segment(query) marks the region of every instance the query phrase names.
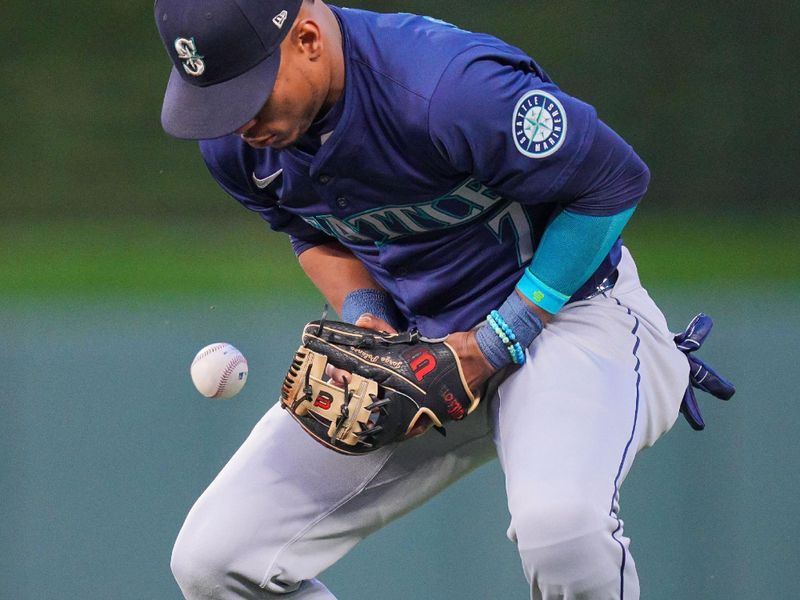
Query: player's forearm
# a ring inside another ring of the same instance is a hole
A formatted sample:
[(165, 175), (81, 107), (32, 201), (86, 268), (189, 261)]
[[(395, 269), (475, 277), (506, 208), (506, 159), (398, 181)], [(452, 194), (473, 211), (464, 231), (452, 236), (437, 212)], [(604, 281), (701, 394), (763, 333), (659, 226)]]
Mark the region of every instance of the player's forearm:
[[(469, 387), (477, 393), (480, 386), (493, 372), (513, 362), (519, 364), (508, 351), (509, 343), (500, 339), (486, 320), (479, 326), (480, 336), (478, 330), (452, 333), (447, 340), (455, 350), (461, 362), (464, 375)], [(520, 300), (511, 311), (517, 313), (516, 318), (503, 319), (505, 323), (511, 322), (516, 329), (515, 336), (522, 352), (545, 325), (551, 321), (554, 316), (532, 302), (516, 289), (513, 293)], [(498, 310), (506, 317), (510, 317), (507, 307), (516, 304), (508, 301)], [(524, 311), (529, 311), (530, 316), (525, 320)]]
[(382, 289), (380, 285), (373, 279), (364, 266), (351, 252), (338, 242), (333, 242), (310, 248), (301, 253), (298, 258), (301, 266), (306, 274), (320, 291), (338, 314), (342, 315), (342, 308), (345, 298), (353, 291), (363, 289)]
[(613, 215), (599, 216), (577, 214), (567, 210), (562, 211), (545, 230), (532, 262), (525, 271), (517, 286), (519, 295), (545, 312), (555, 314), (597, 269), (616, 241), (635, 210), (634, 206)]
[(546, 311), (535, 304), (517, 289), (514, 292), (522, 299), (528, 309), (532, 312), (539, 318), (543, 325), (547, 325), (552, 320), (554, 315)]

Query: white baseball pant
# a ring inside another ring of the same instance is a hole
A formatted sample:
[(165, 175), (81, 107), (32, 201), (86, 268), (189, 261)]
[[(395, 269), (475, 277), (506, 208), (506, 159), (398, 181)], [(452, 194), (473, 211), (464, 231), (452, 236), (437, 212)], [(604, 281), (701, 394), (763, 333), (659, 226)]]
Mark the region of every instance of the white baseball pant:
[(594, 298), (566, 305), (530, 347), (527, 363), (502, 383), (496, 395), (463, 421), (449, 425), (446, 439), (432, 433), (359, 457), (338, 455), (315, 442), (277, 405), (271, 408), (190, 511), (173, 549), (172, 570), (186, 599), (274, 599), (330, 600), (335, 597), (315, 578), (370, 533), (415, 508), (470, 471), (497, 456), (504, 472), (511, 523), (507, 535), (517, 546), (533, 599), (638, 599), (638, 576), (618, 514), (620, 488), (637, 453), (655, 441), (674, 424), (688, 377), (688, 362), (675, 347), (664, 317), (640, 284), (633, 260), (624, 249), (616, 287)]

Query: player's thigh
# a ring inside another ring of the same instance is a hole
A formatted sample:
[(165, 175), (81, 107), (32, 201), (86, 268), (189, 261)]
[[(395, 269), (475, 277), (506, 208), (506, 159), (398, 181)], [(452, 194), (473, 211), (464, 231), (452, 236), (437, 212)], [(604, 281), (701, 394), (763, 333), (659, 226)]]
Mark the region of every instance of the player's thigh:
[(615, 314), (621, 317), (623, 325), (633, 321), (632, 332), (636, 340), (637, 373), (640, 377), (639, 387), (646, 416), (641, 422), (642, 427), (641, 436), (642, 447), (651, 445), (673, 425), (677, 418), (682, 397), (688, 383), (689, 365), (685, 355), (675, 347), (674, 335), (669, 329), (666, 318), (639, 281), (636, 265), (627, 249), (623, 248), (622, 258), (619, 268), (619, 280), (613, 289), (605, 295), (597, 299), (604, 308), (610, 304)]
[(184, 555), (183, 560), (206, 561), (266, 581), (277, 575), (282, 581), (299, 581), (312, 578), (332, 564), (366, 535), (423, 502), (457, 479), (495, 456), (486, 411), (478, 411), (468, 419), (453, 426), (445, 439), (432, 431), (419, 438), (391, 446), (363, 456), (345, 456), (324, 447), (302, 431), (290, 416), (276, 405), (265, 416), (192, 508), (177, 540), (175, 552)]
[[(528, 362), (501, 386), (495, 412), (497, 449), (505, 473), (513, 532), (519, 533), (519, 519), (524, 519), (526, 533), (535, 528), (536, 543), (603, 526), (616, 502), (616, 496), (638, 450), (650, 444), (674, 422), (686, 373), (684, 362), (662, 341), (666, 333), (653, 333), (650, 323), (609, 296), (566, 307), (531, 345)], [(659, 374), (664, 368), (669, 372), (665, 379)]]
[(529, 509), (535, 509), (543, 525), (559, 526), (565, 520), (557, 517), (574, 502), (573, 512), (586, 513), (609, 508), (615, 479), (620, 469), (626, 470), (638, 444), (636, 430), (641, 414), (636, 395), (636, 375), (632, 368), (622, 369), (612, 362), (606, 363), (578, 349), (567, 340), (548, 332), (542, 334), (528, 365), (508, 379), (500, 388), (496, 411), (496, 444), (505, 476), (512, 521), (516, 518), (534, 518)]
[(379, 452), (367, 457), (346, 457), (325, 449), (301, 431), (288, 414), (275, 405), (259, 422), (245, 441), (192, 507), (180, 532), (173, 551), (173, 571), (193, 569), (217, 572), (229, 571), (246, 574), (248, 578), (260, 583), (274, 557), (301, 532), (359, 491), (378, 473), (389, 457), (389, 452)]

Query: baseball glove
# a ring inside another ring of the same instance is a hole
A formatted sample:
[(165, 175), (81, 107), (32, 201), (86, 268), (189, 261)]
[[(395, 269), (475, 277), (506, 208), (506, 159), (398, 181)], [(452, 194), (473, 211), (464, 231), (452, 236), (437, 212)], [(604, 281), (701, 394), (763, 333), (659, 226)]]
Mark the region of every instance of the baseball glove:
[[(479, 399), (468, 389), (457, 354), (445, 341), (425, 338), (415, 330), (396, 334), (381, 333), (346, 323), (324, 320), (309, 322), (303, 329), (302, 342), (284, 380), (281, 392), (281, 404), (315, 440), (340, 453), (352, 455), (364, 454), (406, 437), (425, 415), (433, 427), (443, 433), (445, 421), (462, 419), (479, 405)], [(326, 365), (345, 370), (352, 375), (343, 387), (335, 385), (326, 375)]]

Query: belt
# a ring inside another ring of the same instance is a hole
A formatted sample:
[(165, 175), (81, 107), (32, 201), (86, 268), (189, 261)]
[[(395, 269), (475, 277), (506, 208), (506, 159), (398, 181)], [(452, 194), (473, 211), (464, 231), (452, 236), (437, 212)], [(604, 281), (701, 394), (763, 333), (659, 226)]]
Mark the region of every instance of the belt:
[(588, 300), (597, 296), (613, 288), (617, 281), (619, 274), (617, 269), (615, 268), (611, 273), (595, 285), (587, 288), (588, 282), (574, 295), (569, 300), (567, 303)]

